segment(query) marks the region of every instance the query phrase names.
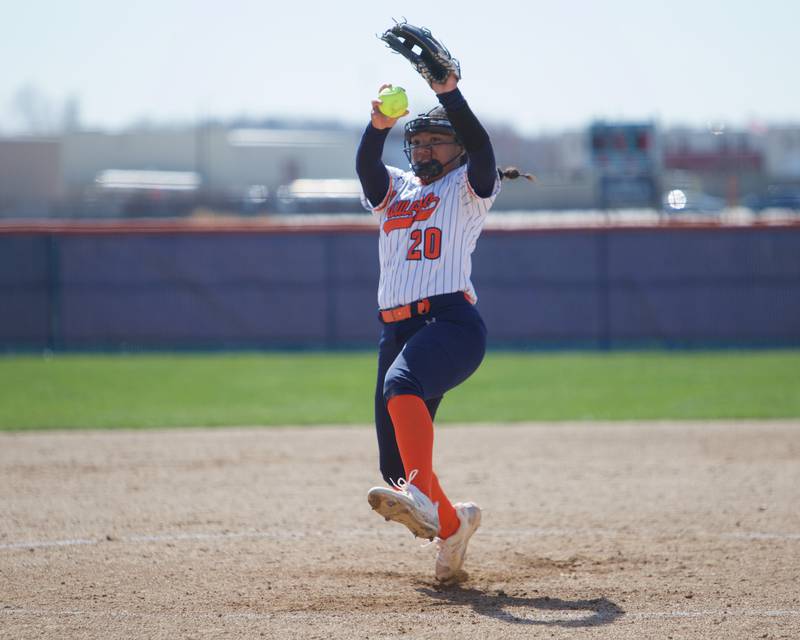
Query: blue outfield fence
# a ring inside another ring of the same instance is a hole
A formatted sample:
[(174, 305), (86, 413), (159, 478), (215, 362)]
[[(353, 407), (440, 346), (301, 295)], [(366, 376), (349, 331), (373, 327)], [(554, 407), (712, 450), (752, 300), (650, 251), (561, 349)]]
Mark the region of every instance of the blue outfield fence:
[[(47, 350), (329, 348), (374, 347), (379, 333), (375, 295), (378, 277), (377, 228), (354, 226), (289, 228), (234, 225), (206, 230), (184, 224), (102, 225), (84, 223), (66, 226), (0, 227), (0, 348), (6, 351)], [(800, 224), (775, 226), (669, 226), (566, 229), (485, 230), (473, 258), (473, 278), (490, 335), (490, 346), (544, 347), (715, 346), (800, 346)]]

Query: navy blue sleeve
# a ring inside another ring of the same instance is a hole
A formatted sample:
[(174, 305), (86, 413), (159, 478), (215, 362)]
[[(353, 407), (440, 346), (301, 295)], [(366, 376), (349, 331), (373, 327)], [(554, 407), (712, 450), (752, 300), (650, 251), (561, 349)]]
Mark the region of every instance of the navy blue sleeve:
[(465, 147), (468, 156), (467, 169), (468, 180), (476, 194), (481, 198), (489, 197), (493, 191), (497, 175), (496, 163), (489, 135), (469, 107), (460, 90), (457, 88), (452, 91), (437, 95), (439, 101), (446, 111), (449, 119)]
[(384, 145), (390, 129), (377, 129), (369, 123), (362, 136), (356, 155), (356, 169), (364, 194), (373, 207), (379, 205), (387, 195), (390, 184), (390, 178), (387, 170), (381, 159)]

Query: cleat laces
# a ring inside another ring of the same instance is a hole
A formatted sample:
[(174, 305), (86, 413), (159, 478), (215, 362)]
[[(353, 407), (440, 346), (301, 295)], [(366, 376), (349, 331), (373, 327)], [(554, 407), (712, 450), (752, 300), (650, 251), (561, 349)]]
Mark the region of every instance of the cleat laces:
[[(420, 509), (420, 516), (427, 521), (431, 521), (431, 518), (436, 518), (438, 529), (438, 512), (439, 502), (433, 502), (417, 487), (412, 484), (413, 479), (418, 475), (418, 470), (414, 469), (408, 473), (408, 478), (399, 478), (396, 482), (392, 479), (390, 479), (394, 488), (412, 500)], [(425, 505), (420, 503), (417, 494), (428, 501), (432, 509), (432, 514), (424, 514)], [(428, 541), (420, 546), (426, 547), (435, 542), (436, 538), (432, 538)], [(414, 492), (410, 489), (413, 485)]]
[(418, 475), (418, 470), (414, 468), (408, 475), (407, 479), (401, 477), (396, 482), (392, 479), (390, 479), (393, 486), (400, 492), (408, 494), (409, 492), (408, 487), (416, 476)]

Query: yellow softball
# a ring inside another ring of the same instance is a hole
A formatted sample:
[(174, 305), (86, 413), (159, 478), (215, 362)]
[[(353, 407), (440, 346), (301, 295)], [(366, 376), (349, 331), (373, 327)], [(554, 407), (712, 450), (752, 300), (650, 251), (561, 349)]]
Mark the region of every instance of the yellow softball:
[(401, 87), (389, 86), (380, 91), (378, 97), (381, 102), (379, 109), (383, 114), (391, 118), (397, 118), (403, 115), (406, 111), (408, 107), (408, 99), (405, 90)]

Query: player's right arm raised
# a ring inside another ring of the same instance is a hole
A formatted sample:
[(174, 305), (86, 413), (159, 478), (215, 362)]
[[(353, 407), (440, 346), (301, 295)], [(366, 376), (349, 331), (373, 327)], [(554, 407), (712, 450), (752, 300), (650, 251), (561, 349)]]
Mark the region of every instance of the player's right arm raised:
[[(370, 123), (364, 131), (356, 156), (356, 171), (362, 186), (364, 194), (371, 205), (378, 206), (385, 198), (389, 190), (390, 180), (388, 172), (381, 159), (386, 137), (398, 119), (385, 116), (379, 109), (380, 100), (371, 101), (372, 109), (370, 116)], [(379, 91), (391, 85), (384, 84), (380, 86)]]

